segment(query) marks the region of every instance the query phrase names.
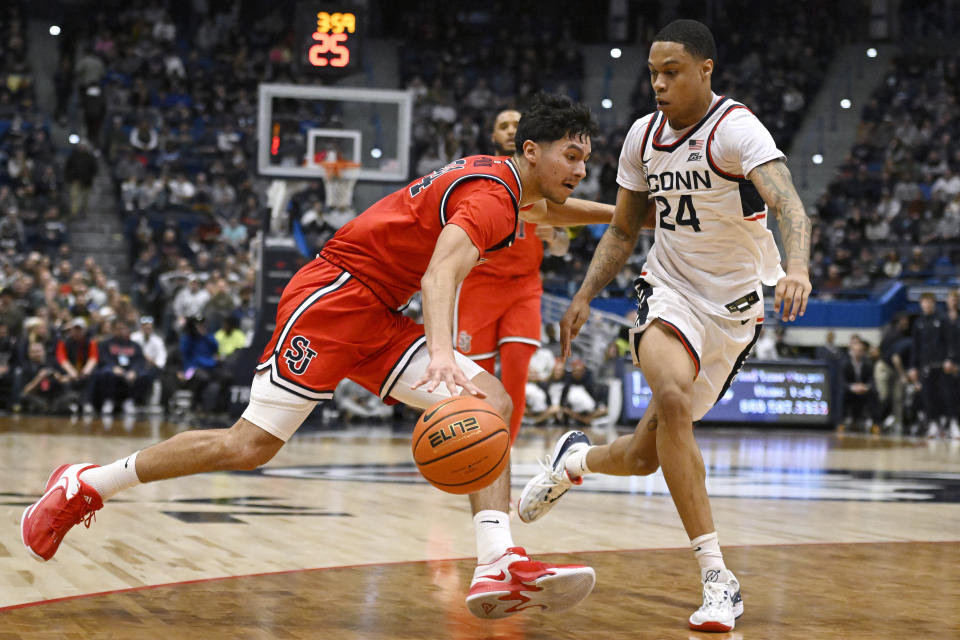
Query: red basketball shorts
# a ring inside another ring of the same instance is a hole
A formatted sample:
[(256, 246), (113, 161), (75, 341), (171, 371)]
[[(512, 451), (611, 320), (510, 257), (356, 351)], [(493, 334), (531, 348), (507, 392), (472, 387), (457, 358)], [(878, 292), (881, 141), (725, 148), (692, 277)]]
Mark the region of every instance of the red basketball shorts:
[(457, 350), (471, 358), (477, 360), (494, 357), (500, 345), (506, 342), (523, 342), (539, 347), (541, 334), (541, 301), (542, 287), (538, 275), (534, 278), (518, 278), (507, 281), (466, 277), (458, 292), (454, 322), (454, 345)]
[(369, 289), (348, 272), (318, 257), (298, 271), (284, 289), (278, 307), (275, 331), (260, 360), (258, 371), (269, 371), (271, 382), (305, 399), (314, 400), (331, 399), (338, 383), (347, 376), (388, 403), (388, 397), (394, 385), (418, 347), (424, 343), (423, 326), (385, 306)]

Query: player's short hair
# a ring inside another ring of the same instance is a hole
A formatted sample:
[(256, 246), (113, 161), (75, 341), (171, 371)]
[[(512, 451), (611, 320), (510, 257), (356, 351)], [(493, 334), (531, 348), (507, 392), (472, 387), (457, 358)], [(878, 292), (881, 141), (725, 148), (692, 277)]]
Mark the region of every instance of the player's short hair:
[(934, 292), (930, 291), (925, 291), (920, 294), (919, 299), (922, 300), (927, 300), (936, 301), (936, 296)]
[(534, 95), (526, 106), (520, 110), (521, 116), (515, 136), (515, 143), (518, 153), (522, 150), (524, 142), (528, 140), (539, 143), (548, 143), (568, 137), (595, 136), (598, 130), (598, 125), (589, 108), (560, 94), (549, 94), (541, 92)]
[(683, 45), (686, 50), (694, 57), (700, 59), (710, 59), (717, 65), (717, 52), (714, 38), (709, 28), (699, 21), (687, 19), (679, 19), (670, 23), (661, 29), (654, 38), (653, 42), (675, 42)]

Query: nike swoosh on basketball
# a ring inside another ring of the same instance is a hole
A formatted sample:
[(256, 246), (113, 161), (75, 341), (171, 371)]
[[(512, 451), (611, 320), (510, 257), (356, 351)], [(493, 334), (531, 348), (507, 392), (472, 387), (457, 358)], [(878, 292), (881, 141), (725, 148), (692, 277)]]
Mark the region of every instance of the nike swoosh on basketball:
[(432, 412), (424, 413), (422, 418), (424, 422), (428, 422), (436, 412), (444, 406), (445, 406), (446, 402), (436, 407)]

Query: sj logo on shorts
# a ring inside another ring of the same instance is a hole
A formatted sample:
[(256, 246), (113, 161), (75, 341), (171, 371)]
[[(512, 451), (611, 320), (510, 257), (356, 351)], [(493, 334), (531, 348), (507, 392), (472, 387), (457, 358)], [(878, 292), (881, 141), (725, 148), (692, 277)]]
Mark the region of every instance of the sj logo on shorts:
[(457, 338), (457, 347), (461, 352), (465, 353), (469, 353), (471, 349), (472, 337), (470, 334), (464, 331), (460, 331)]
[(291, 339), (290, 346), (283, 355), (291, 372), (296, 375), (301, 375), (305, 372), (313, 358), (317, 355), (316, 351), (309, 348), (309, 340), (302, 336), (295, 336)]

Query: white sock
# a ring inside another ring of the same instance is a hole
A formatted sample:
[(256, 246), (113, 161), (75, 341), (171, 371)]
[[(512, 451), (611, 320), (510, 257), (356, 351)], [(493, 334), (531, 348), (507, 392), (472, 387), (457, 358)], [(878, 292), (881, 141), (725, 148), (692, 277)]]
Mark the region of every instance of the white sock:
[(141, 483), (135, 469), (135, 461), (139, 451), (104, 466), (92, 468), (82, 472), (79, 476), (82, 480), (93, 487), (104, 502), (121, 491), (137, 485)]
[(504, 554), (509, 547), (515, 546), (511, 534), (508, 514), (500, 511), (492, 510), (484, 510), (477, 513), (473, 518), (476, 534), (478, 564), (489, 564)]
[(588, 446), (581, 450), (575, 451), (567, 456), (564, 462), (565, 469), (571, 478), (579, 478), (591, 472), (587, 465), (586, 458), (589, 451), (592, 447)]
[(725, 566), (716, 531), (694, 538), (690, 543), (700, 567), (702, 581), (727, 582), (730, 578), (730, 574)]

